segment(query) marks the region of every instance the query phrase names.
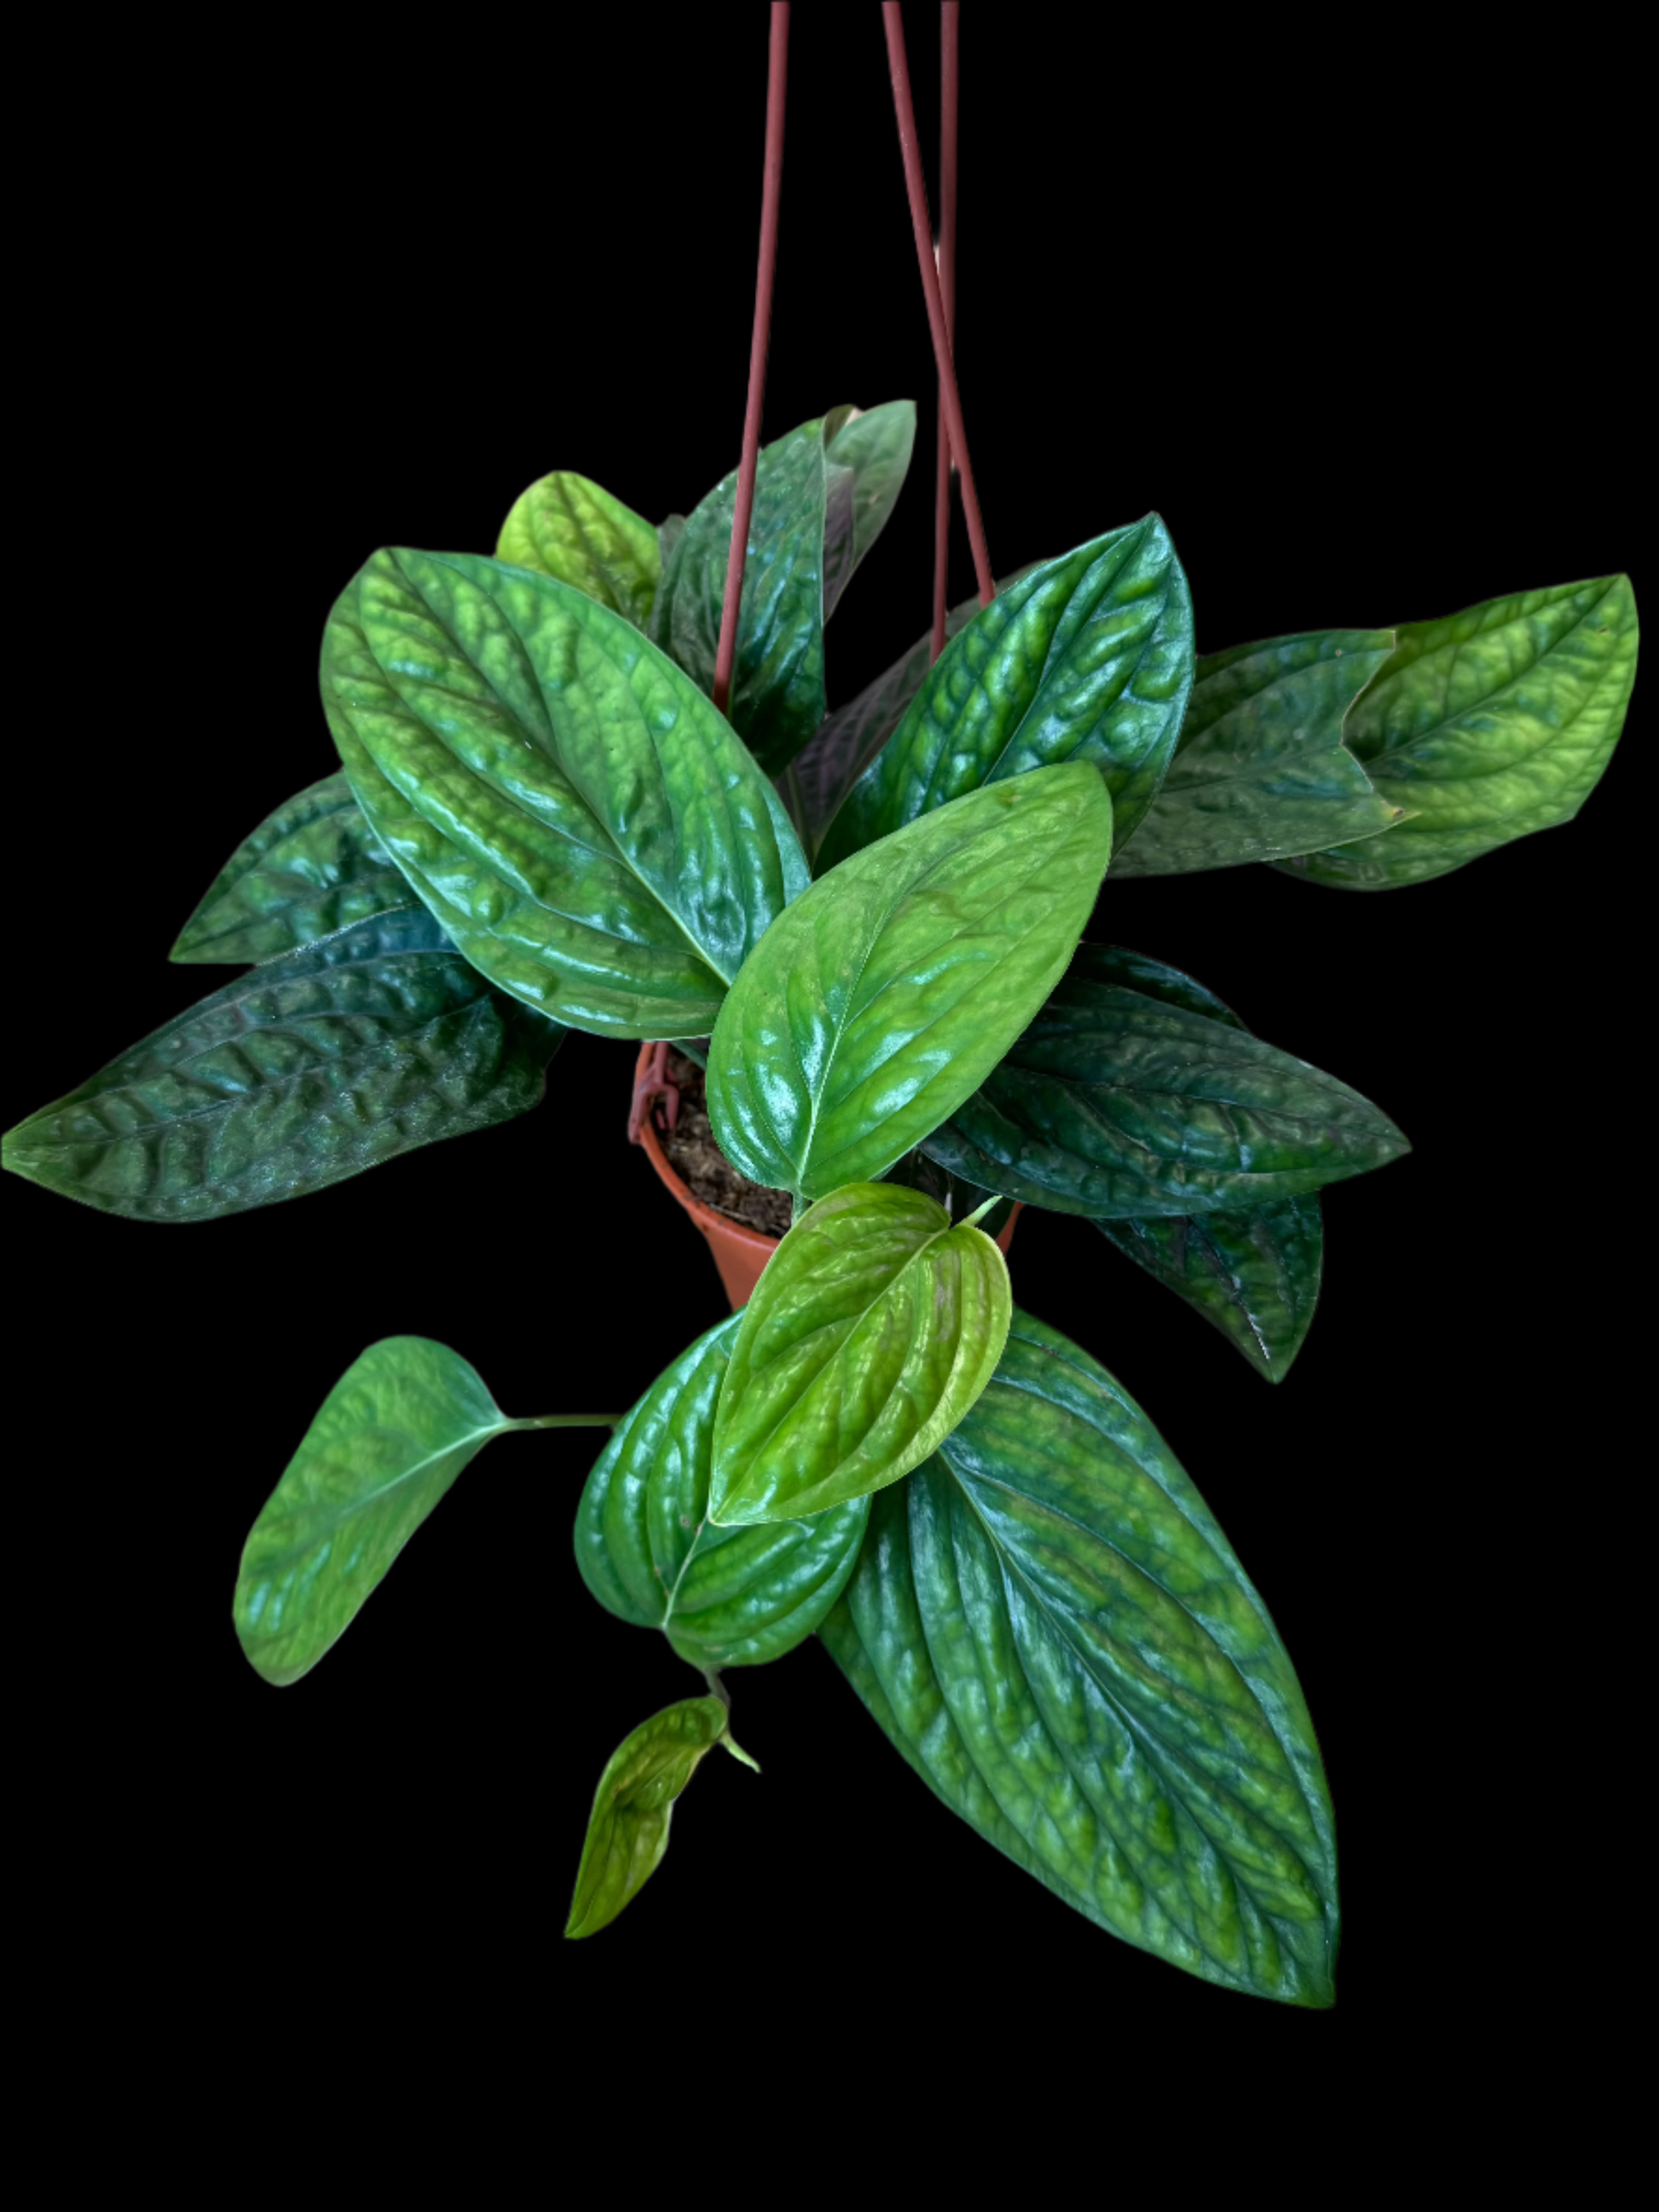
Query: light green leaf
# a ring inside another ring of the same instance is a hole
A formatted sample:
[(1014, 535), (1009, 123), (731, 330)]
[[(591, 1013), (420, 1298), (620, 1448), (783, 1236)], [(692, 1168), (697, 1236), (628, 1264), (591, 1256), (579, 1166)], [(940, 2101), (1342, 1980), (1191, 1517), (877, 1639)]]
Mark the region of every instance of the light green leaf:
[(1330, 2003), (1339, 1921), (1333, 1821), (1328, 1787), (1301, 1687), (1265, 1607), (1193, 1485), (1139, 1408), (1100, 1365), (1054, 1330), (1018, 1312), (998, 1374), (939, 1452), (903, 1485), (878, 1496), (855, 1574), (821, 1633), (879, 1725), (942, 1801), (1019, 1865), (1098, 1926), (1212, 1983), (1304, 2006)]
[(903, 399), (863, 412), (854, 409), (836, 410), (825, 420), (826, 508), (822, 615), (827, 622), (851, 577), (890, 519), (910, 465), (916, 428), (915, 403)]
[(708, 1066), (708, 1110), (720, 1148), (750, 1180), (813, 1197), (881, 1174), (939, 1123), (981, 1084), (1036, 1013), (1062, 970), (1092, 906), (1110, 849), (1111, 806), (1100, 774), (1082, 762), (1032, 772), (971, 793), (859, 854), (812, 885), (774, 927), (743, 969), (714, 1030)]
[(648, 620), (659, 575), (658, 533), (651, 525), (598, 485), (572, 471), (556, 471), (538, 481), (519, 496), (503, 525), (496, 550), (498, 559), (554, 577), (604, 605), (642, 629)]
[(1006, 1263), (992, 1239), (975, 1226), (953, 1224), (943, 1208), (921, 1193), (892, 1183), (855, 1183), (815, 1204), (782, 1239), (742, 1315), (716, 1412), (709, 1510), (716, 1523), (794, 1521), (894, 1484), (933, 1451), (973, 1403), (997, 1366), (1012, 1309)]

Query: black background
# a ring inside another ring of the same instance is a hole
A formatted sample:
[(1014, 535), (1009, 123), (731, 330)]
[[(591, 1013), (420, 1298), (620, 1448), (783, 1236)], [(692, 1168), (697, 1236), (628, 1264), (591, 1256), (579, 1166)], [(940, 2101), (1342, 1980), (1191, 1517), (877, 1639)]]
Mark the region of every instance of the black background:
[[(501, 2036), (528, 2081), (574, 2021), (610, 2025), (574, 2069), (617, 2064), (615, 2006), (649, 1999), (635, 2030), (741, 2059), (748, 2087), (946, 2063), (1155, 2082), (1160, 2052), (1224, 2075), (1251, 2055), (1288, 2063), (1309, 2095), (1389, 2063), (1432, 2099), (1454, 2062), (1418, 2028), (1507, 2010), (1518, 1962), (1569, 1954), (1575, 1870), (1540, 1784), (1577, 1725), (1563, 1650), (1598, 1643), (1601, 1525), (1628, 1476), (1617, 1427), (1637, 1349), (1617, 1276), (1632, 1229), (1620, 1161), (1646, 1118), (1626, 936), (1647, 775), (1641, 696), (1619, 759), (1580, 821), (1413, 890), (1354, 896), (1255, 869), (1106, 886), (1091, 933), (1189, 968), (1266, 1036), (1376, 1097), (1414, 1141), (1407, 1161), (1328, 1193), (1325, 1298), (1298, 1366), (1279, 1390), (1082, 1224), (1027, 1213), (1011, 1257), (1018, 1297), (1109, 1364), (1164, 1431), (1266, 1595), (1308, 1690), (1338, 1805), (1347, 1922), (1335, 2011), (1306, 2016), (1206, 1987), (1091, 1929), (939, 1807), (877, 1732), (817, 1644), (732, 1680), (736, 1729), (765, 1774), (711, 1760), (679, 1808), (665, 1866), (622, 1923), (588, 1945), (558, 1941), (593, 1779), (623, 1732), (697, 1683), (661, 1643), (597, 1611), (573, 1567), (568, 1531), (592, 1436), (511, 1437), (484, 1455), (318, 1674), (278, 1694), (247, 1670), (228, 1617), (240, 1541), (319, 1399), (368, 1341), (416, 1331), (464, 1352), (510, 1413), (625, 1406), (724, 1304), (705, 1248), (623, 1140), (630, 1048), (574, 1036), (540, 1112), (296, 1203), (196, 1229), (128, 1224), (8, 1181), (13, 1405), (24, 1413), (12, 1575), (31, 1618), (24, 1738), (45, 1882), (77, 1985), (121, 2015), (165, 1986), (194, 2027), (342, 2057), (369, 2020)], [(487, 550), (518, 490), (551, 467), (581, 469), (651, 518), (688, 507), (735, 461), (743, 416), (763, 127), (766, 11), (752, 4), (477, 30), (405, 65), (264, 43), (131, 56), (98, 87), (83, 215), (42, 234), (24, 509), (39, 705), (9, 748), (12, 979), (8, 1127), (222, 979), (166, 963), (175, 932), (237, 839), (333, 760), (315, 693), (316, 644), (332, 597), (378, 544)], [(965, 9), (958, 356), (993, 562), (1002, 572), (1158, 507), (1192, 579), (1202, 650), (1291, 629), (1436, 616), (1496, 592), (1638, 566), (1625, 179), (1604, 84), (1536, 122), (1554, 67), (1447, 51), (1430, 72), (1376, 41), (1222, 47), (1189, 26), (1113, 33), (1106, 11)], [(875, 9), (798, 9), (766, 435), (842, 402), (921, 401), (917, 465), (899, 511), (830, 631), (832, 705), (899, 655), (929, 618), (933, 383)], [(907, 9), (924, 146), (937, 144), (933, 10)], [(973, 583), (959, 533), (952, 598)]]

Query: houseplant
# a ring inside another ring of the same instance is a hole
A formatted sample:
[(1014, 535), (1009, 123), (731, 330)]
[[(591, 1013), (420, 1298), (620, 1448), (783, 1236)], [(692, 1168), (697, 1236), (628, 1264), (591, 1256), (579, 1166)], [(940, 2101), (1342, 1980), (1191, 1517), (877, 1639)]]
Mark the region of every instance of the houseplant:
[[(1127, 861), (1132, 854), (1134, 849), (1132, 844), (1124, 850), (1124, 858)], [(1217, 1016), (1212, 1016), (1209, 1018), (1220, 1018)], [(963, 1141), (971, 1141), (971, 1132), (970, 1138)], [(1137, 1217), (1146, 1218), (1153, 1217)], [(826, 881), (830, 879), (826, 878)]]

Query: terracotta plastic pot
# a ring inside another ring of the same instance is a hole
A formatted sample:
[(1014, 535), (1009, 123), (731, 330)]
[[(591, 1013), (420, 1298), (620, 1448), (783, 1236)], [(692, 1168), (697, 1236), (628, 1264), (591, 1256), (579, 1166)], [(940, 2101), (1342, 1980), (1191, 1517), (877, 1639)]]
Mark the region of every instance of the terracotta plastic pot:
[[(707, 1239), (733, 1310), (746, 1304), (779, 1240), (715, 1211), (696, 1198), (667, 1158), (651, 1116), (647, 1115), (641, 1127), (642, 1146), (656, 1174)], [(1006, 1255), (1022, 1206), (1018, 1201), (996, 1242)], [(653, 1048), (648, 1042), (641, 1047), (636, 1067), (636, 1080), (644, 1076)]]

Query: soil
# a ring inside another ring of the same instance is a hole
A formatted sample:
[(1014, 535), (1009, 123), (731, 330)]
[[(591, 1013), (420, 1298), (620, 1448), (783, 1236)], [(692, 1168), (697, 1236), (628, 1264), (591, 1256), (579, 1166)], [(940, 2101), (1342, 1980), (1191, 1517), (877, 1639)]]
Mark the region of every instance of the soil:
[(788, 1193), (754, 1184), (731, 1166), (715, 1143), (706, 1109), (704, 1073), (694, 1061), (671, 1048), (668, 1056), (668, 1074), (681, 1093), (676, 1129), (661, 1139), (666, 1157), (698, 1200), (714, 1210), (765, 1234), (781, 1237), (790, 1227), (791, 1201)]

